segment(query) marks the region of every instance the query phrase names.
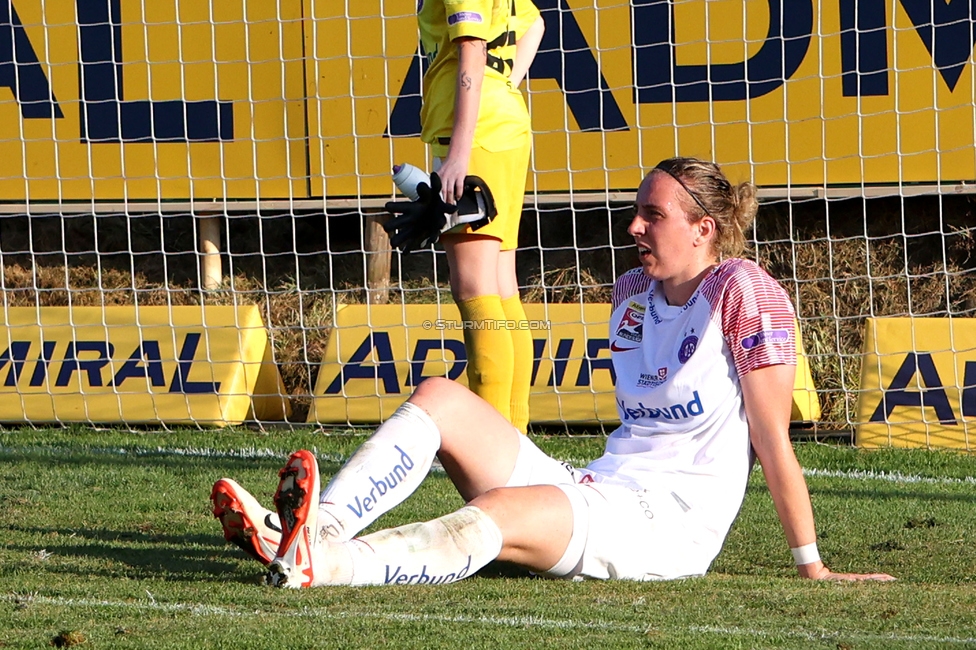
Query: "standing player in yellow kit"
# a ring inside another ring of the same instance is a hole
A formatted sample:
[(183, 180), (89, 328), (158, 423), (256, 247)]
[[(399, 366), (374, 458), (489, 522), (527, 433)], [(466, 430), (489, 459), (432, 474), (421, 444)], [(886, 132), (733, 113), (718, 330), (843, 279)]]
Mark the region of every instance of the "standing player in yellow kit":
[(521, 431), (526, 432), (533, 351), (531, 332), (526, 328), (505, 328), (505, 322), (527, 323), (519, 295), (515, 259), (531, 144), (530, 119), (519, 86), (536, 52), (544, 31), (542, 18), (531, 0), (419, 0), (418, 17), (422, 48), (430, 64), (423, 82), (422, 140), (431, 146), (435, 171), (441, 179), (443, 200), (454, 205), (463, 193), (465, 176), (474, 175), (484, 180), (490, 189), (498, 214), (492, 222), (476, 230), (462, 225), (441, 235), (449, 265), (452, 293), (463, 320), (481, 324), (464, 330), (469, 388), (491, 404)]

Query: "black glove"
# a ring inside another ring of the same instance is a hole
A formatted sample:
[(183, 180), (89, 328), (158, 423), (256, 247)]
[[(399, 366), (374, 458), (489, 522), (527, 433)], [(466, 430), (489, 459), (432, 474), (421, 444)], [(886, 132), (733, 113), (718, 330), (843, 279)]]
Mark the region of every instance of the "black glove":
[(442, 183), (437, 173), (432, 173), (430, 186), (425, 183), (417, 184), (418, 201), (398, 201), (386, 202), (385, 209), (395, 216), (382, 226), (390, 236), (391, 245), (404, 253), (430, 246), (437, 241), (448, 223), (448, 215), (457, 212), (457, 206), (444, 202), (440, 195)]

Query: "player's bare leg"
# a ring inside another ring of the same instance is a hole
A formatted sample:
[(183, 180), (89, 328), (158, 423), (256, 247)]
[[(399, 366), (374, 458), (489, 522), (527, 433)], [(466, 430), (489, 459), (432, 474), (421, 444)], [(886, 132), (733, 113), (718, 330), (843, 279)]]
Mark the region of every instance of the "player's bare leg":
[(459, 384), (442, 378), (431, 378), (422, 383), (409, 401), (428, 412), (441, 432), (441, 445), (437, 455), (447, 473), (463, 498), (469, 501), (493, 488), (505, 486), (512, 474), (520, 448), (520, 436), (511, 424), (489, 404)]
[(500, 295), (500, 288), (498, 282), (498, 269), (501, 241), (495, 237), (465, 234), (459, 235), (447, 233), (441, 237), (441, 242), (444, 246), (450, 271), (450, 282), (453, 297), (457, 300), (465, 300), (483, 295)]
[(498, 526), (503, 538), (503, 546), (496, 559), (517, 564), (537, 572), (549, 572), (562, 560), (573, 535), (574, 525), (574, 513), (568, 497), (560, 488), (550, 485), (502, 488), (489, 491), (472, 501), (470, 505), (486, 513)]
[(459, 384), (442, 378), (431, 378), (422, 383), (411, 398), (362, 445), (332, 479), (321, 493), (317, 524), (320, 537), (334, 541), (345, 541), (352, 538), (383, 514), (403, 501), (420, 486), (437, 455), (465, 500), (469, 500), (491, 488), (504, 486), (512, 475), (520, 447), (520, 436), (511, 425), (487, 403)]

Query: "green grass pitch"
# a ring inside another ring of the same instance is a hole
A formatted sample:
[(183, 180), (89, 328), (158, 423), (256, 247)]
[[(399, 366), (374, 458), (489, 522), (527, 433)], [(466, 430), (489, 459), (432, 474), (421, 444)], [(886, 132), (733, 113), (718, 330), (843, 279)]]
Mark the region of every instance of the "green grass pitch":
[[(976, 456), (923, 451), (861, 451), (842, 445), (797, 444), (817, 514), (820, 549), (829, 566), (838, 571), (885, 571), (900, 578), (891, 584), (814, 583), (797, 578), (760, 471), (754, 471), (742, 511), (708, 577), (666, 583), (566, 582), (535, 579), (510, 566), (491, 565), (474, 578), (442, 587), (323, 588), (293, 593), (261, 585), (261, 568), (225, 542), (209, 510), (209, 488), (221, 476), (232, 476), (269, 505), (279, 467), (290, 451), (303, 447), (317, 451), (325, 480), (363, 439), (345, 432), (294, 431), (290, 432), (218, 431), (131, 432), (60, 429), (0, 431), (0, 648), (72, 647), (93, 648), (720, 648), (976, 648)], [(415, 496), (377, 522), (384, 527), (432, 517), (462, 505), (444, 474), (434, 472)], [(602, 438), (539, 437), (539, 445), (555, 456), (581, 464), (601, 452)]]

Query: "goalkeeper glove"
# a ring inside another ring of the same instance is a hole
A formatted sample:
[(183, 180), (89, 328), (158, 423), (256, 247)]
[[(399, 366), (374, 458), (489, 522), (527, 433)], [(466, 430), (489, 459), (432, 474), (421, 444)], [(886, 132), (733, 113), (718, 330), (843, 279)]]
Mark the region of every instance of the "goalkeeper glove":
[(464, 186), (464, 191), (457, 205), (449, 204), (442, 200), (440, 194), (442, 184), (438, 174), (432, 173), (430, 185), (421, 182), (416, 189), (418, 196), (417, 201), (400, 201), (388, 202), (385, 207), (394, 217), (383, 226), (390, 237), (391, 245), (404, 253), (428, 247), (437, 242), (441, 234), (466, 223), (476, 230), (488, 224), (497, 214), (490, 190), (485, 182), (477, 176), (466, 176)]

